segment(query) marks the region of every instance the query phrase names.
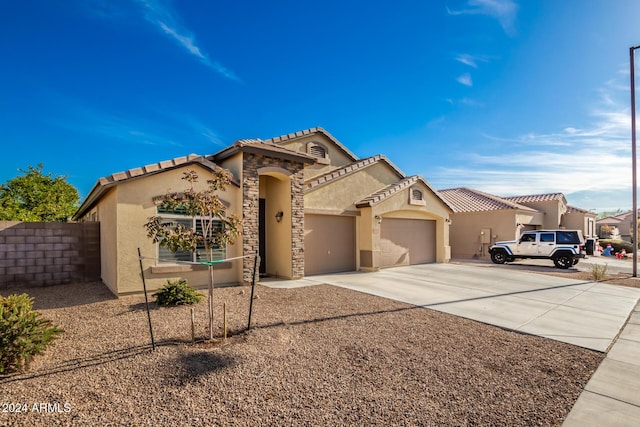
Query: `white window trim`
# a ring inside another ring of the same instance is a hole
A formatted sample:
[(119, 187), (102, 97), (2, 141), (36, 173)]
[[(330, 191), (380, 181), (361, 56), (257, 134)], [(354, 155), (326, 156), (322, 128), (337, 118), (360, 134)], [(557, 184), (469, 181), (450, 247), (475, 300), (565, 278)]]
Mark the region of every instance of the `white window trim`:
[[(412, 205), (422, 206), (426, 206), (426, 201), (424, 198), (424, 192), (421, 188), (411, 187), (409, 190), (409, 204)], [(414, 198), (414, 193), (415, 191), (419, 192), (421, 196), (421, 199)]]

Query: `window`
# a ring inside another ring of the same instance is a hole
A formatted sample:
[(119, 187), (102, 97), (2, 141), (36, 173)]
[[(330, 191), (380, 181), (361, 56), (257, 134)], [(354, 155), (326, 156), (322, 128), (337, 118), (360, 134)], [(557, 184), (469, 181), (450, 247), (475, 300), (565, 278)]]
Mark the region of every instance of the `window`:
[[(175, 263), (180, 261), (195, 262), (208, 260), (207, 259), (204, 245), (198, 247), (195, 252), (185, 251), (179, 251), (173, 252), (166, 247), (158, 244), (158, 258), (160, 263)], [(202, 233), (202, 223), (199, 217), (191, 217), (187, 216), (179, 210), (165, 209), (159, 206), (157, 209), (158, 214), (163, 218), (165, 224), (181, 224), (185, 227), (195, 229), (197, 233)], [(226, 247), (219, 245), (214, 245), (212, 252), (212, 260), (222, 260), (226, 258)], [(213, 220), (214, 234), (222, 228), (222, 222), (218, 220)]]
[(523, 234), (520, 240), (521, 244), (523, 242), (535, 242), (536, 238), (534, 233), (530, 233), (526, 234)]
[(549, 242), (553, 243), (555, 240), (555, 238), (554, 233), (541, 233), (540, 236), (540, 242), (543, 243), (549, 243)]
[(564, 231), (560, 231), (558, 232), (557, 233), (557, 241), (558, 243), (579, 244), (581, 243), (579, 236), (574, 232)]

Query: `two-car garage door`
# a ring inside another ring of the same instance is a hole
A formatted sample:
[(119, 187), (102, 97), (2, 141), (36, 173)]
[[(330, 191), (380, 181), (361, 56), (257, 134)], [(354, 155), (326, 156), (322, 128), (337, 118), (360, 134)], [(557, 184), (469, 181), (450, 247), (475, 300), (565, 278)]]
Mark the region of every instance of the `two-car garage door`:
[[(355, 217), (348, 216), (320, 215), (306, 214), (305, 219), (305, 275), (323, 274), (356, 270), (356, 246)], [(436, 233), (435, 221), (429, 220), (384, 218), (381, 224), (380, 246), (382, 267), (418, 264), (436, 262)]]

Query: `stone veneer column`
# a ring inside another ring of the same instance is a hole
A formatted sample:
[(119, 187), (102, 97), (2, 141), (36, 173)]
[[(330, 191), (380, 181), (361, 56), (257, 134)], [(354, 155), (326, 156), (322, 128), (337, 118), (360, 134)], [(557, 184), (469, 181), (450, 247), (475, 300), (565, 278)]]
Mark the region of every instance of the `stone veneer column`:
[[(302, 163), (264, 156), (259, 154), (244, 153), (243, 162), (242, 188), (243, 192), (243, 255), (255, 255), (259, 249), (259, 180), (258, 169), (265, 167), (278, 167), (286, 170), (290, 173), (292, 213), (291, 217), (292, 239), (292, 251), (291, 256), (293, 278), (303, 277), (304, 273), (304, 202), (303, 185), (304, 179), (303, 175), (304, 167)], [(250, 283), (252, 279), (254, 260), (253, 256), (243, 259), (243, 279), (244, 283)]]

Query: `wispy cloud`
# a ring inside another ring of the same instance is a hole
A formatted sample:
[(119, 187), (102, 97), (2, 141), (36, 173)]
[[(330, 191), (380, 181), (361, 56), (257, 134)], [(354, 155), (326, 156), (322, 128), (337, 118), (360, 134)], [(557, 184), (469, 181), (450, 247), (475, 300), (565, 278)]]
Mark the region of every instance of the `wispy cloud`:
[[(485, 133), (481, 135), (485, 143), (475, 143), (476, 151), (460, 153), (465, 162), (449, 167), (441, 167), (429, 170), (430, 181), (438, 188), (447, 188), (465, 186), (503, 196), (552, 192), (581, 195), (579, 199), (590, 205), (579, 207), (601, 209), (610, 208), (612, 203), (618, 203), (617, 208), (625, 208), (628, 204), (624, 195), (630, 200), (631, 188), (631, 168), (629, 118), (629, 110), (621, 101), (613, 105), (606, 104), (593, 109), (588, 120), (589, 126), (567, 126), (553, 133), (531, 133), (502, 137)], [(598, 204), (597, 195), (612, 195), (613, 189), (624, 196), (616, 202), (609, 196), (602, 198), (602, 206)], [(620, 95), (603, 89), (607, 93), (606, 100), (613, 101)]]
[(456, 80), (459, 83), (466, 86), (471, 87), (473, 86), (473, 84), (471, 76), (469, 73), (465, 73), (465, 74), (459, 76)]
[(480, 55), (462, 54), (458, 54), (455, 58), (455, 60), (461, 63), (474, 68), (478, 68), (478, 63), (482, 62), (485, 63), (489, 61), (489, 60), (486, 56)]
[(516, 34), (516, 30), (515, 23), (517, 14), (518, 6), (513, 0), (468, 0), (465, 8), (454, 10), (447, 8), (449, 15), (484, 15), (493, 17), (499, 22), (505, 33), (512, 36)]
[(181, 24), (179, 18), (169, 6), (158, 0), (137, 0), (143, 6), (145, 14), (145, 19), (150, 23), (160, 29), (163, 33), (171, 38), (190, 54), (196, 58), (205, 65), (226, 78), (236, 81), (241, 81), (234, 72), (228, 69), (218, 62), (210, 59), (209, 57), (198, 45), (195, 37), (188, 28)]

